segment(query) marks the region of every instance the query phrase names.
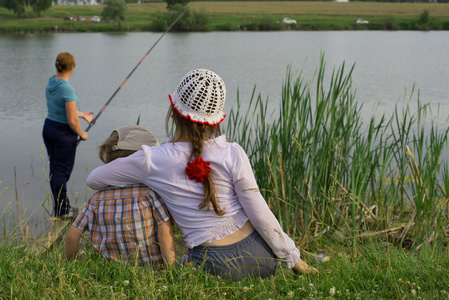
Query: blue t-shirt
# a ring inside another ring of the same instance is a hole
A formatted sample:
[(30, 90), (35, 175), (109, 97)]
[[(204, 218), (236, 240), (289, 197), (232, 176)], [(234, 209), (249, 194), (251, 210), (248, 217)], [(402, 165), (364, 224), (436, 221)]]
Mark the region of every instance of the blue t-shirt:
[(65, 104), (69, 102), (76, 101), (77, 108), (79, 103), (79, 99), (76, 94), (74, 89), (69, 82), (63, 79), (55, 79), (55, 75), (50, 78), (46, 88), (46, 92), (47, 106), (48, 111), (47, 118), (54, 121), (62, 123), (68, 124), (67, 114), (66, 111)]

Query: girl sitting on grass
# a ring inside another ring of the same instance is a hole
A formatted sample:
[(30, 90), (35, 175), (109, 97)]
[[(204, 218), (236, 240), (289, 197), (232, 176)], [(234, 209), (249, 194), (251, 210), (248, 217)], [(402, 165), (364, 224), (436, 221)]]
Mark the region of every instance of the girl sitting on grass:
[(143, 146), (143, 150), (125, 158), (121, 158), (93, 170), (87, 179), (87, 184), (94, 189), (102, 189), (109, 185), (123, 186), (134, 183), (144, 183), (161, 195), (180, 231), (189, 251), (188, 259), (198, 266), (203, 266), (206, 271), (236, 280), (251, 276), (265, 277), (274, 275), (278, 262), (298, 273), (314, 273), (318, 271), (300, 259), (300, 254), (293, 241), (282, 230), (279, 223), (269, 208), (259, 190), (247, 155), (237, 143), (227, 142), (226, 137), (220, 133), (219, 125), (226, 116), (222, 110), (224, 105), (226, 92), (224, 83), (218, 75), (211, 71), (203, 69), (198, 69), (190, 72), (182, 79), (175, 92), (169, 95), (171, 105), (167, 114), (166, 125), (167, 134), (174, 138), (168, 138), (166, 143), (158, 147)]

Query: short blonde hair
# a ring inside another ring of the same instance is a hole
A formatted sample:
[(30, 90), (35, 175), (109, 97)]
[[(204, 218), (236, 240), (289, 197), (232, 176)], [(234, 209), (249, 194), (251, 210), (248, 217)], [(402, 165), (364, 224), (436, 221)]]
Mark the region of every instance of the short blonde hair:
[(107, 163), (108, 163), (118, 158), (122, 157), (126, 157), (136, 152), (136, 150), (113, 150), (113, 147), (117, 145), (119, 137), (117, 131), (113, 131), (110, 135), (108, 139), (99, 146), (98, 145), (99, 153), (99, 157), (102, 162)]

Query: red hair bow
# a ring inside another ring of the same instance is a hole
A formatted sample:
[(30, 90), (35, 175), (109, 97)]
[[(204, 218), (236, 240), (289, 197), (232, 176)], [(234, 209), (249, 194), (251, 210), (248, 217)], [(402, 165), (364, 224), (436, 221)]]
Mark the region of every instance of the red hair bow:
[(186, 175), (188, 176), (190, 180), (194, 180), (197, 182), (202, 182), (208, 178), (209, 177), (209, 173), (211, 170), (210, 166), (209, 168), (210, 162), (206, 162), (205, 162), (201, 157), (197, 158), (192, 162), (188, 162), (185, 171)]

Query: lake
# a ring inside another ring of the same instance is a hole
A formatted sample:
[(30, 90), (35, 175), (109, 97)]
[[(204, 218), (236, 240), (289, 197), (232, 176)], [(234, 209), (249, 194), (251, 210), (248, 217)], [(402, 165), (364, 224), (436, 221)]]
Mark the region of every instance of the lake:
[[(237, 89), (244, 104), (249, 100), (254, 86), (263, 99), (269, 98), (269, 110), (276, 110), (280, 101), (282, 84), (289, 64), (297, 75), (301, 72), (306, 81), (311, 80), (319, 63), (320, 53), (324, 53), (329, 78), (333, 68), (338, 67), (344, 62), (348, 70), (355, 63), (353, 75), (353, 87), (356, 92), (356, 100), (363, 105), (362, 113), (367, 119), (373, 115), (389, 114), (397, 103), (407, 103), (414, 85), (416, 94), (410, 100), (414, 109), (419, 89), (420, 100), (440, 112), (439, 120), (444, 127), (449, 111), (447, 97), (449, 93), (449, 61), (446, 56), (449, 45), (449, 32), (365, 31), (287, 32), (243, 32), (169, 33), (158, 44), (126, 83), (89, 132), (89, 139), (80, 143), (77, 150), (76, 163), (68, 186), (73, 199), (77, 199), (77, 206), (81, 206), (93, 192), (85, 186), (85, 180), (90, 171), (101, 164), (96, 147), (116, 128), (125, 124), (135, 124), (139, 116), (141, 125), (152, 131), (161, 142), (165, 141), (165, 115), (169, 104), (167, 95), (174, 90), (185, 73), (196, 68), (207, 68), (222, 76), (227, 88), (226, 112), (236, 105)], [(103, 106), (159, 37), (161, 33), (69, 33), (38, 35), (0, 35), (0, 124), (2, 141), (0, 145), (0, 190), (5, 189), (0, 196), (0, 219), (16, 218), (15, 185), (17, 181), (20, 210), (33, 220), (45, 218), (42, 205), (49, 190), (47, 183), (48, 167), (41, 132), (46, 113), (45, 87), (49, 77), (55, 73), (54, 60), (59, 52), (68, 51), (76, 56), (76, 69), (70, 80), (80, 99), (81, 111), (92, 110), (97, 114)], [(83, 129), (88, 126), (82, 120)]]

